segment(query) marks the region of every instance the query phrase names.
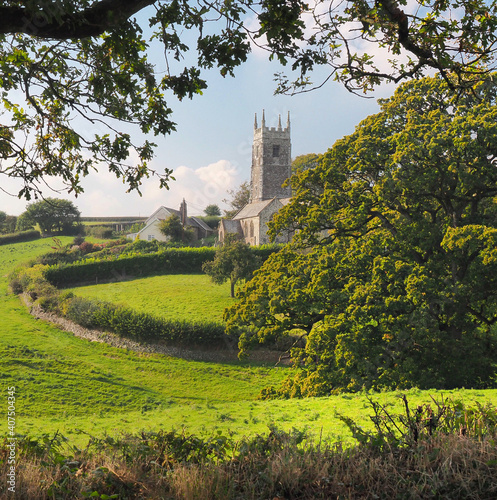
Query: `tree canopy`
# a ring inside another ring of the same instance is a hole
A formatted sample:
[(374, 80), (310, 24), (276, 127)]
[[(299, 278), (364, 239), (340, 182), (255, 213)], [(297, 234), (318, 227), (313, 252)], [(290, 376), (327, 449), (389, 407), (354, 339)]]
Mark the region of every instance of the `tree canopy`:
[(221, 216), (221, 211), (218, 205), (214, 204), (209, 204), (204, 210), (205, 215), (211, 217)]
[[(279, 74), (278, 92), (302, 91), (313, 85), (311, 74), (316, 65), (329, 68), (329, 78), (336, 78), (353, 91), (368, 90), (386, 80), (396, 82), (434, 70), (439, 71), (454, 88), (472, 86), (493, 67), (496, 37), (496, 5), (480, 0), (462, 0), (427, 3), (420, 0), (409, 3), (394, 0), (331, 2), (319, 1), (310, 6), (302, 0), (222, 1), (192, 3), (185, 0), (163, 2), (156, 0), (86, 0), (29, 1), (4, 0), (0, 2), (0, 68), (2, 76), (2, 124), (0, 128), (1, 173), (20, 179), (24, 182), (18, 194), (28, 199), (40, 192), (40, 185), (54, 177), (62, 178), (68, 191), (81, 193), (81, 179), (102, 164), (125, 182), (129, 189), (138, 189), (145, 176), (158, 174), (162, 186), (168, 186), (172, 171), (154, 172), (147, 167), (155, 148), (150, 136), (167, 134), (175, 130), (168, 101), (170, 94), (182, 99), (201, 93), (207, 84), (201, 70), (217, 67), (223, 76), (232, 75), (235, 68), (245, 61), (254, 43), (265, 48), (270, 57), (289, 67), (289, 75)], [(154, 68), (150, 56), (152, 44), (161, 44), (165, 55), (164, 73)], [(196, 62), (182, 67), (182, 57), (189, 51), (196, 53)], [(126, 125), (133, 125), (140, 133), (131, 133)]]
[(217, 249), (214, 260), (204, 264), (202, 268), (205, 273), (210, 276), (212, 281), (217, 284), (222, 284), (229, 280), (230, 282), (230, 294), (233, 299), (235, 296), (235, 284), (241, 280), (247, 280), (251, 278), (255, 269), (260, 266), (260, 260), (251, 250), (249, 245), (229, 234), (224, 244)]
[(59, 233), (71, 234), (79, 225), (80, 219), (80, 213), (76, 206), (69, 200), (61, 199), (47, 198), (47, 199), (28, 204), (25, 211), (19, 217), (17, 221), (17, 230), (22, 230), (31, 229), (38, 224), (42, 232), (50, 234)]
[(188, 242), (193, 240), (194, 236), (193, 232), (189, 227), (184, 227), (179, 216), (173, 214), (168, 217), (160, 222), (159, 227), (160, 232), (167, 237), (173, 242)]
[(497, 353), (497, 79), (493, 75), (470, 91), (456, 98), (442, 78), (427, 78), (400, 86), (392, 98), (381, 101), (381, 111), (363, 121), (353, 134), (336, 142), (314, 169), (302, 171), (291, 179), (295, 197), (275, 217), (272, 233), (289, 228), (297, 231), (294, 243), (269, 259), (242, 292), (240, 302), (225, 314), (229, 329), (242, 329), (241, 348), (245, 350), (254, 342), (260, 342), (293, 332), (307, 337), (305, 348), (293, 351), (304, 370), (282, 390), (286, 395), (312, 395), (363, 388), (489, 386), (494, 384)]
[(231, 198), (229, 199), (223, 199), (223, 202), (228, 203), (230, 207), (230, 210), (225, 210), (225, 218), (231, 218), (240, 210), (249, 203), (250, 199), (250, 183), (247, 181), (243, 181), (236, 189), (232, 189), (227, 192)]

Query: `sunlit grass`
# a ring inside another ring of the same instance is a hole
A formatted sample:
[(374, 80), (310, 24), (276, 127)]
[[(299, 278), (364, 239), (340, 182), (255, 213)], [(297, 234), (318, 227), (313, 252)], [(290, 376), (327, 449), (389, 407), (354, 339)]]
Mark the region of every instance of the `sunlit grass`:
[[(2, 388), (16, 386), (17, 432), (36, 435), (59, 431), (81, 445), (87, 441), (88, 436), (159, 429), (186, 429), (190, 432), (208, 435), (216, 432), (245, 436), (268, 431), (268, 426), (274, 425), (287, 430), (293, 428), (306, 429), (318, 439), (350, 440), (350, 434), (336, 414), (347, 415), (365, 427), (371, 426), (370, 416), (372, 412), (365, 394), (357, 394), (283, 401), (257, 401), (257, 396), (263, 387), (278, 384), (289, 373), (289, 369), (245, 363), (216, 363), (188, 361), (157, 355), (140, 354), (80, 339), (45, 322), (33, 319), (16, 296), (6, 296), (6, 280), (4, 276), (0, 281), (0, 315), (2, 327), (0, 338), (0, 376)], [(229, 304), (229, 289), (210, 284), (206, 277), (193, 276), (190, 285), (183, 276), (169, 277), (165, 276), (114, 284), (123, 286), (120, 295), (133, 297), (132, 290), (142, 290), (131, 299), (136, 302), (141, 294), (144, 306), (150, 303), (178, 302), (178, 310), (192, 306), (194, 293), (208, 295), (218, 290), (217, 300), (211, 299), (212, 310), (220, 310), (223, 299)], [(0, 269), (3, 276), (18, 263), (50, 249), (54, 241), (45, 240), (2, 246), (0, 254)], [(430, 403), (432, 395), (438, 399), (444, 397), (497, 404), (497, 390), (420, 391), (412, 390), (407, 393), (412, 408), (421, 402)], [(375, 400), (392, 405), (391, 410), (400, 413), (402, 408), (396, 393), (373, 394)], [(171, 291), (176, 285), (178, 292), (166, 299), (158, 292), (163, 289)], [(105, 287), (112, 290), (112, 286), (105, 285), (97, 295), (102, 299)], [(202, 319), (215, 312), (208, 313), (205, 308)], [(62, 242), (70, 242), (73, 238), (64, 238)], [(212, 286), (211, 292), (206, 292), (207, 286)]]
[(97, 298), (101, 300), (124, 305), (140, 311), (169, 319), (175, 319), (191, 321), (222, 321), (223, 312), (225, 308), (232, 304), (234, 299), (230, 298), (229, 284), (219, 285), (214, 284), (207, 275), (165, 275), (119, 282), (80, 287), (71, 289), (76, 295), (84, 297)]

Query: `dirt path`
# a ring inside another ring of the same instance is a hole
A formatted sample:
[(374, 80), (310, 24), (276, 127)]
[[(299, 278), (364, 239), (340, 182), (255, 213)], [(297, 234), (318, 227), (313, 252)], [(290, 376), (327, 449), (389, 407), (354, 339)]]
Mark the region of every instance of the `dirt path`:
[[(22, 296), (23, 301), (35, 318), (50, 322), (50, 323), (58, 326), (65, 331), (72, 333), (77, 337), (93, 342), (102, 342), (114, 347), (144, 353), (153, 353), (190, 360), (214, 362), (226, 362), (238, 360), (238, 352), (235, 347), (227, 345), (225, 349), (187, 349), (179, 347), (165, 345), (162, 343), (141, 343), (117, 335), (113, 333), (90, 329), (85, 328), (65, 318), (60, 317), (52, 313), (48, 313), (44, 311), (38, 306), (31, 305), (25, 296)], [(251, 357), (252, 362), (253, 361), (277, 364), (281, 354), (279, 351), (261, 350), (256, 350)]]

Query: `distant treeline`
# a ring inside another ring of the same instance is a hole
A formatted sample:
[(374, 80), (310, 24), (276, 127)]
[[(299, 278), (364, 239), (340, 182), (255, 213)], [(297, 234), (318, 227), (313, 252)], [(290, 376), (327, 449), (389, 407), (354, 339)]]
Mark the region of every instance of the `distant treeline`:
[(100, 222), (104, 223), (121, 222), (127, 222), (142, 221), (147, 219), (147, 217), (141, 216), (130, 216), (128, 217), (80, 217), (80, 222)]

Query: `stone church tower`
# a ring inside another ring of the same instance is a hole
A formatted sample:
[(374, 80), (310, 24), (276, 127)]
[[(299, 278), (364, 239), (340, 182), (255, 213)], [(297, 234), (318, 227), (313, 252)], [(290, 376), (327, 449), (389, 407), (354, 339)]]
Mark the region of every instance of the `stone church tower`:
[[(268, 235), (268, 224), (280, 209), (290, 202), (291, 190), (290, 186), (283, 188), (282, 185), (291, 175), (290, 113), (288, 117), (286, 128), (282, 129), (281, 116), (277, 127), (267, 128), (265, 122), (265, 115), (263, 111), (261, 126), (259, 129), (256, 116), (254, 126), (254, 139), (252, 153), (251, 188), (250, 202), (235, 214), (233, 219), (222, 219), (219, 226), (218, 233), (219, 240), (222, 244), (229, 233), (251, 245), (260, 245), (270, 243)], [(291, 240), (293, 233), (289, 231), (285, 231), (276, 238), (276, 243), (286, 243)]]
[(266, 128), (264, 111), (263, 110), (261, 126), (258, 129), (257, 116), (255, 116), (254, 129), (254, 138), (252, 152), (251, 185), (251, 203), (277, 198), (287, 198), (291, 196), (291, 190), (290, 186), (283, 188), (282, 183), (291, 176), (291, 152), (290, 129), (290, 113), (288, 116), (286, 128), (282, 128), (280, 115), (278, 127)]

